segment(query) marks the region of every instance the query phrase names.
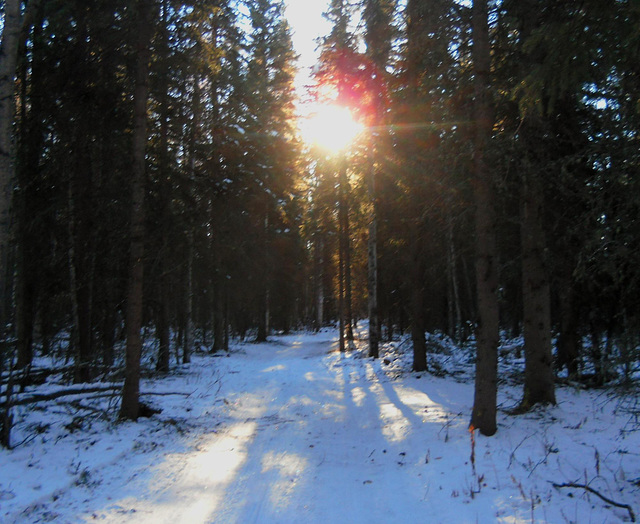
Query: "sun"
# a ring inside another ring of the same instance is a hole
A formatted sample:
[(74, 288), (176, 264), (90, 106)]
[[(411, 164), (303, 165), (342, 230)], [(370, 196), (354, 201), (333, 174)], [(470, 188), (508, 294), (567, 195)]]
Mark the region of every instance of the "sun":
[(344, 150), (361, 132), (363, 128), (359, 123), (355, 121), (349, 109), (343, 106), (331, 104), (317, 104), (309, 108), (308, 113), (300, 118), (299, 125), (302, 137), (308, 144), (316, 146), (332, 154)]

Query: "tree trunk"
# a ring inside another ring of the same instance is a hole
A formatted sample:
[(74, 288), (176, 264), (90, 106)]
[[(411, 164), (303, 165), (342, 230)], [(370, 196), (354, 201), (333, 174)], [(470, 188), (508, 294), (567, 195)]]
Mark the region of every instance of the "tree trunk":
[(261, 284), (262, 288), (262, 292), (259, 299), (258, 314), (258, 326), (256, 342), (265, 342), (269, 333), (270, 313), (269, 275), (269, 214), (265, 205), (265, 213), (263, 233), (264, 237), (263, 241), (264, 267), (262, 268), (263, 276)]
[[(183, 341), (183, 363), (190, 363), (192, 350), (194, 345), (194, 320), (193, 265), (195, 253), (194, 235), (195, 237), (193, 220), (190, 219), (187, 226), (188, 230), (186, 235), (187, 245), (187, 257), (185, 295), (184, 294), (185, 305), (184, 312), (185, 310)], [(196, 74), (193, 80), (193, 88), (192, 105), (193, 121), (188, 144), (190, 188), (189, 189), (190, 195), (195, 198), (196, 158), (196, 150), (199, 136), (201, 95), (200, 90), (200, 77)]]
[(0, 46), (0, 338), (3, 338), (9, 315), (8, 308), (9, 282), (10, 272), (9, 268), (10, 230), (10, 211), (15, 172), (13, 140), (12, 133), (15, 109), (15, 80), (21, 25), (20, 0), (5, 0), (4, 5), (4, 26), (2, 32), (2, 42)]
[(483, 435), (490, 436), (496, 433), (497, 389), (497, 349), (499, 341), (498, 265), (496, 242), (496, 224), (492, 178), (486, 158), (486, 151), (491, 134), (493, 121), (489, 92), (490, 50), (487, 0), (474, 0), (472, 12), (474, 88), (475, 94), (475, 129), (473, 171), (473, 183), (476, 208), (476, 284), (478, 317), (476, 371), (474, 402), (470, 425), (471, 429), (478, 429)]
[(550, 287), (545, 260), (545, 239), (542, 223), (543, 193), (539, 178), (534, 174), (527, 174), (523, 186), (522, 217), (522, 260), (525, 373), (524, 394), (519, 409), (525, 411), (537, 404), (555, 404), (553, 364), (551, 348), (550, 293)]
[(413, 347), (413, 364), (412, 369), (415, 371), (424, 371), (428, 370), (425, 331), (424, 304), (424, 254), (422, 248), (423, 241), (419, 225), (413, 236), (414, 238), (412, 258), (411, 277), (411, 332)]
[(15, 157), (13, 137), (13, 127), (15, 111), (15, 81), (22, 34), (23, 40), (26, 35), (26, 29), (30, 27), (42, 0), (31, 0), (27, 5), (24, 15), (21, 14), (21, 0), (4, 0), (4, 14), (0, 50), (0, 344), (4, 336), (10, 314), (11, 296), (11, 282), (13, 274), (10, 265), (11, 233), (11, 212), (12, 196), (15, 179)]
[(117, 308), (114, 297), (114, 292), (108, 284), (103, 289), (103, 314), (101, 324), (101, 351), (102, 365), (107, 369), (114, 365), (114, 347), (116, 339), (116, 314)]
[(371, 212), (368, 236), (368, 305), (369, 327), (369, 356), (375, 358), (379, 358), (379, 348), (380, 332), (378, 302), (378, 267), (377, 244), (377, 232), (378, 228), (377, 209), (376, 172), (375, 158), (373, 157), (375, 150), (374, 138), (372, 138), (372, 149), (371, 168), (369, 184), (369, 199), (371, 203)]
[(323, 255), (324, 251), (324, 241), (319, 230), (316, 235), (315, 252), (315, 296), (316, 300), (315, 317), (315, 332), (319, 331), (322, 327), (324, 319), (324, 259)]
[(352, 299), (351, 264), (351, 250), (349, 212), (349, 185), (347, 176), (346, 157), (340, 160), (340, 179), (339, 183), (340, 187), (339, 218), (342, 222), (341, 229), (341, 236), (343, 259), (344, 294), (343, 305), (344, 324), (346, 340), (350, 341), (354, 341), (353, 326)]
[(560, 298), (560, 326), (557, 347), (558, 352), (557, 359), (557, 367), (560, 369), (566, 365), (569, 378), (576, 378), (578, 374), (578, 364), (581, 351), (581, 343), (579, 335), (579, 318), (576, 294), (570, 279), (565, 279), (561, 285)]
[[(20, 73), (21, 77), (20, 123), (18, 185), (14, 198), (16, 206), (14, 214), (16, 239), (15, 290), (15, 316), (17, 347), (17, 369), (23, 369), (31, 365), (33, 357), (33, 335), (39, 286), (38, 281), (39, 265), (32, 253), (40, 244), (41, 233), (33, 223), (35, 211), (39, 211), (38, 193), (34, 191), (38, 174), (38, 166), (42, 148), (43, 136), (41, 117), (42, 107), (40, 94), (43, 89), (42, 60), (40, 31), (41, 23), (36, 25), (33, 34), (33, 44), (30, 63), (26, 59)], [(31, 69), (30, 83), (27, 78), (28, 69)]]
[(345, 244), (344, 250), (345, 260), (344, 266), (345, 278), (345, 303), (346, 307), (345, 314), (346, 337), (348, 341), (354, 341), (354, 335), (353, 328), (354, 324), (353, 311), (352, 286), (351, 259), (351, 249), (350, 226), (348, 211), (348, 203), (345, 212), (344, 240)]
[(129, 277), (127, 296), (126, 328), (127, 332), (125, 380), (122, 395), (120, 418), (135, 420), (139, 417), (139, 393), (141, 348), (142, 344), (141, 335), (143, 308), (143, 279), (144, 229), (145, 163), (145, 153), (147, 138), (147, 114), (148, 78), (152, 25), (146, 0), (139, 0), (137, 4), (137, 23), (138, 37), (136, 45), (136, 55), (137, 59), (134, 102), (132, 197), (131, 231)]
[(183, 353), (183, 363), (187, 364), (191, 362), (191, 356), (193, 344), (193, 270), (194, 248), (194, 233), (189, 225), (190, 230), (187, 233), (187, 246), (185, 274), (185, 286), (183, 298), (184, 302), (184, 315), (182, 343)]
[(75, 140), (78, 148), (70, 175), (68, 195), (69, 219), (69, 263), (71, 294), (75, 328), (74, 353), (75, 363), (74, 382), (79, 383), (91, 381), (91, 362), (93, 358), (92, 313), (93, 305), (93, 286), (95, 262), (95, 250), (94, 246), (96, 238), (93, 222), (94, 207), (92, 198), (93, 182), (90, 175), (91, 171), (87, 161), (90, 156), (82, 130), (78, 128)]
[(449, 211), (447, 215), (447, 233), (448, 255), (449, 296), (449, 327), (450, 331), (449, 335), (459, 344), (462, 340), (462, 316), (461, 312), (457, 265), (457, 255), (455, 247), (454, 232), (454, 225), (452, 213)]
[[(17, 247), (16, 257), (16, 310), (17, 360), (16, 369), (23, 369), (31, 365), (33, 357), (33, 334), (35, 319), (35, 292), (33, 278), (28, 269), (30, 264), (27, 260), (26, 247), (24, 238), (21, 238)], [(20, 220), (21, 221), (25, 219), (24, 215)]]
[(342, 160), (339, 167), (338, 180), (338, 189), (339, 193), (338, 204), (338, 230), (339, 258), (338, 256), (339, 273), (338, 277), (339, 281), (338, 285), (339, 297), (338, 305), (339, 321), (339, 348), (341, 352), (345, 352), (345, 320), (346, 316), (345, 291), (345, 281), (346, 251), (347, 249), (345, 239), (346, 235), (345, 226), (346, 221), (345, 216), (347, 213), (345, 189), (346, 167)]
[[(170, 251), (168, 233), (171, 216), (169, 210), (171, 195), (171, 187), (169, 182), (169, 154), (168, 135), (169, 129), (168, 84), (169, 69), (167, 65), (168, 56), (162, 56), (163, 62), (159, 104), (160, 108), (160, 118), (159, 187), (161, 240), (160, 259), (159, 263), (160, 269), (158, 307), (156, 324), (159, 343), (156, 370), (162, 373), (167, 373), (170, 368), (170, 339), (169, 312), (169, 288), (170, 284), (168, 259)], [(167, 0), (163, 0), (161, 4), (161, 39), (162, 53), (167, 53), (168, 39), (168, 9)]]
[(229, 305), (230, 300), (229, 291), (229, 285), (228, 281), (225, 281), (224, 288), (224, 344), (223, 348), (225, 352), (229, 353), (230, 333)]
[[(214, 312), (213, 325), (213, 343), (212, 350), (215, 352), (225, 350), (225, 293), (223, 280), (219, 274), (216, 274), (215, 277), (213, 291), (213, 308)], [(219, 257), (214, 254), (214, 256), (217, 260), (218, 268), (220, 263)]]
[(158, 350), (158, 356), (156, 364), (156, 371), (163, 373), (167, 373), (170, 369), (170, 338), (169, 321), (167, 297), (167, 293), (165, 285), (161, 282), (160, 296), (158, 308), (156, 325), (159, 345)]

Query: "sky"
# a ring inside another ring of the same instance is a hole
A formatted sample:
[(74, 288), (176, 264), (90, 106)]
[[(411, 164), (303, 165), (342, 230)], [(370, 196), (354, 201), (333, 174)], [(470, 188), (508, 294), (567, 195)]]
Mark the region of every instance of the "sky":
[(313, 66), (317, 60), (316, 45), (316, 39), (330, 32), (330, 24), (322, 15), (328, 8), (329, 0), (285, 0), (286, 14), (293, 32), (293, 43), (296, 51), (300, 56), (298, 63), (301, 69), (298, 79), (298, 84), (304, 84), (309, 76), (309, 68)]

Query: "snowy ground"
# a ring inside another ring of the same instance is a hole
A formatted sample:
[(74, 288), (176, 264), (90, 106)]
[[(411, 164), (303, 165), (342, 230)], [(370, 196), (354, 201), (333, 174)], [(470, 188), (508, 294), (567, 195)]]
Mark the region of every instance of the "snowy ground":
[[(193, 363), (164, 379), (144, 380), (142, 390), (156, 395), (143, 397), (163, 412), (135, 423), (113, 424), (114, 399), (106, 396), (91, 402), (71, 398), (40, 411), (18, 411), (13, 441), (28, 440), (11, 451), (0, 450), (0, 522), (39, 522), (226, 523), (482, 523), (502, 522), (599, 523), (629, 522), (640, 509), (640, 437), (630, 401), (599, 392), (558, 389), (558, 406), (515, 418), (501, 410), (498, 433), (489, 439), (476, 434), (475, 445), (467, 428), (474, 388), (462, 361), (454, 364), (464, 372), (458, 376), (408, 373), (401, 346), (388, 344), (381, 360), (371, 361), (359, 350), (342, 355), (336, 351), (336, 332), (326, 331), (316, 335), (303, 334), (275, 337), (267, 344), (243, 344), (234, 348), (230, 357), (195, 356)], [(519, 388), (502, 384), (499, 399), (505, 409), (517, 403)], [(582, 484), (624, 507), (617, 507), (580, 487), (556, 487), (552, 484)], [(437, 356), (443, 369), (455, 356)]]

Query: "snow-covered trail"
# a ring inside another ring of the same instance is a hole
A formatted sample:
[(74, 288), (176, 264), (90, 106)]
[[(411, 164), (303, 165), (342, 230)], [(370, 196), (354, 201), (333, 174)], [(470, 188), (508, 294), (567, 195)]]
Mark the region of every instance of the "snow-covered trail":
[[(88, 482), (58, 490), (53, 500), (36, 506), (16, 521), (23, 522), (52, 519), (73, 522), (81, 521), (166, 523), (373, 522), (421, 522), (427, 509), (431, 516), (428, 522), (438, 522), (438, 502), (425, 470), (429, 446), (447, 439), (450, 426), (466, 422), (446, 412), (423, 392), (404, 388), (401, 399), (393, 383), (381, 381), (372, 361), (338, 353), (334, 332), (322, 334), (281, 337), (268, 344), (242, 346), (241, 353), (213, 360), (222, 382), (216, 403), (193, 400), (190, 414), (197, 422), (178, 444), (140, 438), (133, 451), (87, 472)], [(410, 438), (428, 420), (432, 421), (431, 443)], [(207, 383), (205, 370), (196, 383)], [(442, 510), (442, 522), (449, 521)]]
[[(627, 511), (609, 508), (579, 492), (571, 499), (551, 486), (551, 481), (569, 481), (583, 477), (604, 480), (603, 487), (624, 489), (606, 492), (633, 502), (637, 490), (629, 492), (624, 478), (639, 460), (628, 456), (638, 439), (618, 441), (607, 451), (604, 444), (616, 436), (613, 409), (593, 398), (561, 393), (566, 410), (554, 409), (563, 422), (550, 415), (512, 419), (492, 439), (476, 438), (474, 468), (471, 462), (471, 439), (467, 427), (473, 392), (472, 384), (412, 374), (393, 381), (383, 370), (385, 362), (362, 358), (362, 352), (338, 353), (334, 332), (276, 337), (268, 344), (243, 344), (227, 358), (198, 357), (183, 374), (146, 385), (165, 391), (191, 391), (189, 398), (162, 397), (163, 414), (148, 420), (119, 426), (110, 437), (101, 433), (65, 444), (77, 456), (72, 462), (83, 466), (52, 494), (43, 492), (27, 509), (13, 512), (7, 522), (112, 522), (189, 524), (212, 523), (354, 523), (619, 522)], [(45, 472), (46, 451), (31, 463)], [(594, 468), (591, 454), (601, 448)]]

